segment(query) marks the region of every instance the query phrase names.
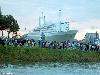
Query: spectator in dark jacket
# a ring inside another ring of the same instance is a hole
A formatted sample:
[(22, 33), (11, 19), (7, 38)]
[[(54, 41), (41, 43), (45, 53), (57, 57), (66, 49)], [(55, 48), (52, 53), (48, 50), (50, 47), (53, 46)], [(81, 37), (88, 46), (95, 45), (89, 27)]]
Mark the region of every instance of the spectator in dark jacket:
[(0, 37), (0, 45), (4, 46), (5, 45), (4, 40), (3, 41)]

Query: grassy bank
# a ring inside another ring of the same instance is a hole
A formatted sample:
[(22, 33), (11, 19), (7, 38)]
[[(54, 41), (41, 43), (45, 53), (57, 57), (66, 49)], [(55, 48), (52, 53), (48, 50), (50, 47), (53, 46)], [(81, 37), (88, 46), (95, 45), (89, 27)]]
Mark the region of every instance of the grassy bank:
[(41, 48), (35, 47), (31, 48), (15, 47), (9, 46), (5, 48), (1, 46), (0, 47), (0, 63), (5, 63), (16, 64), (20, 64), (18, 63), (23, 64), (21, 63), (29, 64), (41, 62), (40, 63), (44, 62), (42, 63), (49, 62), (58, 62), (62, 63), (69, 62), (67, 63), (72, 62), (73, 64), (73, 62), (77, 63), (82, 62), (100, 62), (100, 52), (90, 51), (82, 51), (75, 49), (63, 49), (65, 50), (61, 49), (55, 49)]

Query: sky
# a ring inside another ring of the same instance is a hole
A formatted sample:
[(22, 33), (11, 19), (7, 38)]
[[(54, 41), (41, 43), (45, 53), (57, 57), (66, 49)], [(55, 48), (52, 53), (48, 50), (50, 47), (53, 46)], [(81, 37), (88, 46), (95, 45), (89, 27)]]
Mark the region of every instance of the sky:
[(79, 31), (76, 36), (77, 39), (79, 39), (83, 38), (84, 34), (84, 33), (89, 32), (94, 32), (98, 31), (100, 34), (100, 14), (99, 16), (100, 12), (100, 0), (0, 0), (0, 5), (2, 10), (2, 14), (6, 15), (10, 14), (14, 16), (14, 17), (18, 22), (19, 25), (21, 29), (19, 30), (25, 32), (25, 30), (23, 29), (27, 28), (27, 31), (31, 31), (33, 29), (40, 24), (38, 24), (38, 19), (41, 14), (42, 11), (46, 17), (46, 21), (51, 22), (51, 21), (55, 23), (58, 18), (59, 11), (57, 10), (62, 10), (62, 18), (69, 21), (70, 23), (70, 29), (76, 30), (80, 30)]

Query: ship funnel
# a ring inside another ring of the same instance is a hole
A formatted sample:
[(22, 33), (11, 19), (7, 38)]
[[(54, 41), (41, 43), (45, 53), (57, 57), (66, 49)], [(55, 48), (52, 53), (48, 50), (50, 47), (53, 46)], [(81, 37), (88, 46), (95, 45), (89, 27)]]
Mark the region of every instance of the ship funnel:
[(44, 26), (45, 24), (45, 15), (44, 17)]
[(39, 15), (39, 26), (41, 26), (41, 17)]
[(43, 15), (44, 15), (42, 11), (42, 18), (43, 20)]

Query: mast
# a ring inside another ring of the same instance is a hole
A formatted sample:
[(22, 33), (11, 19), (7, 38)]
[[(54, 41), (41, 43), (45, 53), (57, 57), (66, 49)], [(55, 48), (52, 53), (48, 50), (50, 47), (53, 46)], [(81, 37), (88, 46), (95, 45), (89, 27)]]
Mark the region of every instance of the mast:
[(46, 24), (45, 21), (45, 17), (43, 11), (41, 14), (43, 15), (38, 19), (40, 20), (39, 24), (41, 25), (45, 25)]
[(69, 22), (67, 22), (68, 28), (69, 31)]
[(61, 10), (59, 10), (59, 19), (60, 31), (61, 33)]

